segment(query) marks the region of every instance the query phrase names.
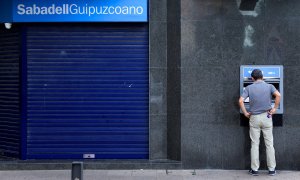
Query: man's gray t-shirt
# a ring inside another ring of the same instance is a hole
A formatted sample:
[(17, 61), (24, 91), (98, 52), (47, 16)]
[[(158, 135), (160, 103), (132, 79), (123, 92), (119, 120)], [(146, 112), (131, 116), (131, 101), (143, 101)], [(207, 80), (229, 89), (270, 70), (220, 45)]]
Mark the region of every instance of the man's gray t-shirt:
[(271, 103), (273, 93), (277, 90), (276, 89), (272, 84), (265, 83), (264, 81), (257, 81), (252, 84), (246, 87), (243, 92), (242, 96), (245, 100), (248, 96), (249, 97), (249, 101), (250, 107), (249, 112), (254, 115), (260, 114), (266, 112), (272, 108)]

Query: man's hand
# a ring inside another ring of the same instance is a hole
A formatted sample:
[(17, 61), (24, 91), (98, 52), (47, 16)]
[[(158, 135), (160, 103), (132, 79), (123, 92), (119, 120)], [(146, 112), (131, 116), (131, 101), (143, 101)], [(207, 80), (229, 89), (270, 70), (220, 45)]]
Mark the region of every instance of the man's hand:
[(247, 112), (244, 113), (245, 117), (248, 117), (246, 118), (250, 119), (251, 113)]
[(245, 107), (244, 103), (244, 99), (245, 98), (241, 97), (239, 99), (239, 105), (242, 111), (246, 118), (247, 117), (249, 119), (250, 119), (251, 113), (248, 112)]
[(273, 108), (269, 110), (268, 113), (272, 115), (275, 114), (275, 113), (277, 109), (275, 108)]

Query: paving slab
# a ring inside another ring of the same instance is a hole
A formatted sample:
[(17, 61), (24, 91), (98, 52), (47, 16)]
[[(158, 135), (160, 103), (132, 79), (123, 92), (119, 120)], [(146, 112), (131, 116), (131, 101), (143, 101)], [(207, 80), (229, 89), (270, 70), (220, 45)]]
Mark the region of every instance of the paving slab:
[[(197, 180), (262, 180), (300, 180), (300, 171), (277, 171), (277, 175), (273, 176), (269, 176), (267, 171), (260, 171), (259, 176), (252, 176), (248, 174), (246, 170), (166, 170), (162, 169), (158, 170), (150, 170), (139, 169), (135, 170), (83, 170), (83, 180)], [(71, 170), (19, 170), (17, 171), (0, 171), (0, 180), (71, 180)]]

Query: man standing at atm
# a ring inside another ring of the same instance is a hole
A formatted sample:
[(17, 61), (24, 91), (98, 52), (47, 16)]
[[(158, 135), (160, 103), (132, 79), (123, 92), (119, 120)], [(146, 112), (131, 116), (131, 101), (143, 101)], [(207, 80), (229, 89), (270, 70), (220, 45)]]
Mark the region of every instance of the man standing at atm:
[[(273, 127), (272, 116), (276, 111), (279, 106), (281, 96), (278, 90), (274, 86), (263, 81), (263, 75), (261, 69), (254, 69), (251, 74), (252, 80), (255, 82), (245, 88), (243, 93), (239, 99), (239, 104), (242, 111), (245, 116), (249, 119), (251, 146), (251, 168), (249, 171), (250, 174), (256, 176), (258, 175), (258, 170), (260, 165), (259, 156), (259, 148), (261, 130), (263, 133), (264, 139), (266, 147), (267, 160), (267, 164), (269, 172), (269, 175), (276, 175), (275, 166), (276, 168), (275, 151), (273, 145)], [(244, 100), (249, 97), (250, 107), (248, 112), (245, 107)], [(275, 96), (275, 104), (273, 108), (271, 104), (272, 96)]]

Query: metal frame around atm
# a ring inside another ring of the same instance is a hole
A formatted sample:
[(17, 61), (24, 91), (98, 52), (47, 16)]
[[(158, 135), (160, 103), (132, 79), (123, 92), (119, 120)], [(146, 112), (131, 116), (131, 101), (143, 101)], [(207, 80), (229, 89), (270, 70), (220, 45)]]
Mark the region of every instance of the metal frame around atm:
[[(270, 77), (266, 79), (265, 74), (264, 77), (264, 81), (268, 83), (277, 82), (279, 82), (279, 89), (278, 89), (281, 94), (280, 104), (278, 109), (274, 115), (273, 116), (273, 122), (274, 126), (282, 126), (282, 117), (284, 110), (284, 103), (283, 105), (284, 97), (284, 89), (283, 80), (284, 76), (283, 67), (282, 65), (241, 65), (240, 68), (240, 95), (241, 93), (242, 95), (244, 86), (243, 85), (245, 81), (244, 74), (245, 67), (246, 68), (260, 69), (273, 68), (278, 68), (279, 70), (279, 75), (276, 77), (279, 77), (279, 79), (274, 77)], [(241, 116), (241, 125), (244, 126), (248, 126), (248, 119), (246, 120), (244, 116), (240, 110)], [(247, 82), (252, 83), (253, 81), (249, 79)]]

